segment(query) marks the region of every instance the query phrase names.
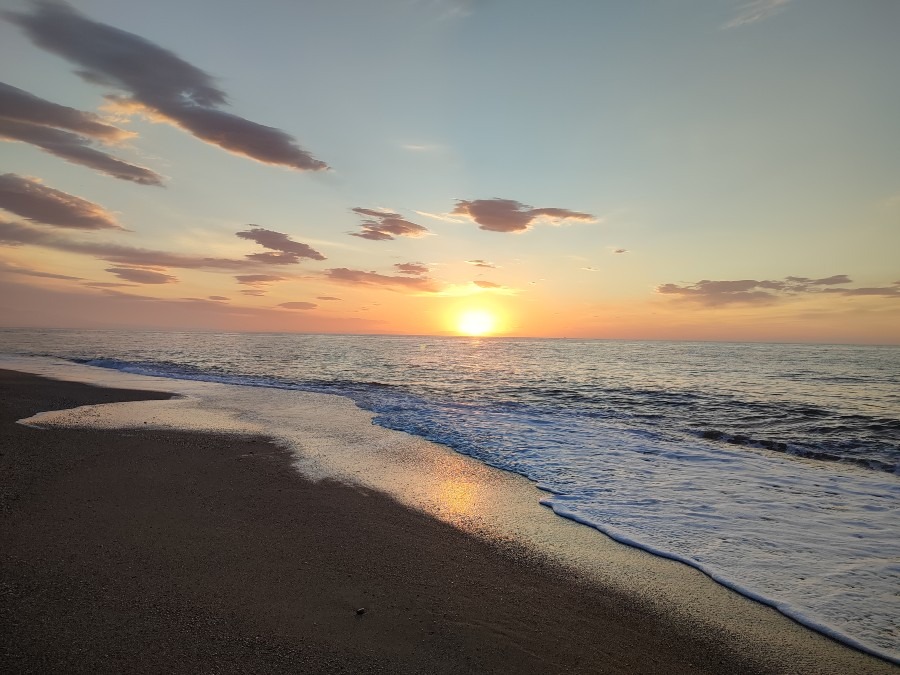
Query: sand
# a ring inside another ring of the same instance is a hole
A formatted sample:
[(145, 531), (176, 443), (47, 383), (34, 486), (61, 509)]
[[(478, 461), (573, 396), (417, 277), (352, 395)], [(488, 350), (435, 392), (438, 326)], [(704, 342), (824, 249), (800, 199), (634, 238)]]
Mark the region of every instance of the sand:
[[(819, 672), (813, 663), (798, 668), (787, 655), (774, 663), (771, 654), (747, 653), (741, 644), (711, 632), (699, 631), (657, 611), (647, 599), (588, 582), (512, 543), (485, 541), (399, 504), (383, 494), (335, 482), (306, 480), (294, 469), (290, 452), (261, 438), (165, 431), (36, 429), (14, 423), (37, 412), (103, 402), (165, 398), (165, 394), (100, 388), (0, 370), (0, 668), (5, 672), (108, 672), (663, 673)], [(845, 649), (853, 673), (899, 672), (889, 664)]]

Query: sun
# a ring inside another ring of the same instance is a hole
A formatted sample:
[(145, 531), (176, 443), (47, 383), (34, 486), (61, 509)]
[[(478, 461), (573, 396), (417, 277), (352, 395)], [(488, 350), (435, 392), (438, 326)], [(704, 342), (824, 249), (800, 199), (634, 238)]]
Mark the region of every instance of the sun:
[(460, 334), (472, 336), (479, 336), (488, 334), (494, 331), (496, 323), (495, 317), (487, 311), (483, 310), (468, 310), (459, 315), (457, 323), (457, 329)]

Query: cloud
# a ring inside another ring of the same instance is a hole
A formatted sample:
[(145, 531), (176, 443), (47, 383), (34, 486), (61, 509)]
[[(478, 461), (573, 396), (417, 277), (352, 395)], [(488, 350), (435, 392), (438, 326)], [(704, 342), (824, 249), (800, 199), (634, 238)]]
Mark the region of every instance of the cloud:
[(427, 292), (436, 292), (440, 289), (433, 280), (427, 277), (392, 276), (384, 275), (374, 272), (369, 272), (344, 268), (334, 268), (325, 271), (326, 277), (333, 281), (350, 285), (373, 286), (381, 286), (391, 288), (403, 288)]
[(249, 289), (245, 290), (242, 290), (239, 292), (247, 296), (261, 296), (265, 295), (265, 291), (260, 289)]
[(403, 274), (418, 276), (426, 275), (429, 271), (429, 269), (425, 264), (417, 262), (408, 262), (406, 263), (399, 263), (394, 265), (394, 268)]
[(376, 241), (383, 240), (393, 240), (396, 236), (419, 237), (429, 234), (427, 228), (412, 222), (403, 219), (402, 215), (392, 212), (356, 207), (351, 210), (364, 217), (361, 224), (362, 232), (356, 233), (349, 233), (353, 236)]
[(789, 276), (785, 278), (785, 282), (802, 286), (805, 285), (819, 286), (824, 285), (838, 285), (852, 283), (852, 280), (846, 275), (834, 275), (830, 277), (819, 279), (813, 279), (802, 277)]
[(110, 141), (117, 141), (133, 135), (131, 133), (114, 126), (104, 123), (98, 115), (53, 103), (16, 87), (0, 82), (0, 117), (36, 125), (66, 129), (90, 137)]
[(622, 248), (617, 248), (612, 251), (613, 254), (624, 254), (630, 252), (626, 249)]
[(35, 277), (63, 280), (80, 281), (84, 279), (78, 277), (24, 268), (9, 264), (4, 261), (0, 261), (0, 272)]
[(845, 296), (895, 297), (900, 298), (900, 280), (887, 287), (864, 287), (849, 289), (842, 289), (828, 288), (821, 291), (824, 293), (837, 294)]
[(7, 11), (2, 13), (5, 18), (20, 27), (36, 45), (61, 56), (79, 67), (78, 74), (87, 81), (127, 92), (127, 97), (110, 97), (133, 108), (140, 108), (183, 129), (206, 142), (266, 164), (286, 166), (300, 170), (323, 170), (329, 167), (300, 147), (292, 136), (281, 130), (262, 125), (221, 110), (227, 103), (226, 93), (218, 88), (213, 77), (167, 50), (139, 36), (89, 19), (70, 6), (62, 3), (39, 0), (31, 13)]
[(50, 232), (20, 223), (0, 220), (0, 244), (11, 245), (31, 245), (63, 251), (93, 256), (117, 264), (169, 268), (228, 270), (245, 270), (259, 268), (259, 264), (250, 260), (237, 260), (180, 254), (102, 242), (91, 242), (75, 240), (56, 232)]
[(445, 297), (463, 297), (486, 293), (505, 295), (516, 295), (520, 290), (513, 288), (504, 286), (494, 282), (483, 280), (476, 280), (462, 284), (451, 284), (444, 287), (438, 291), (438, 295)]
[(229, 297), (216, 295), (212, 295), (207, 297), (209, 300), (218, 301), (228, 301)]
[(82, 284), (87, 287), (101, 289), (111, 289), (125, 287), (135, 287), (136, 284), (129, 283), (107, 282), (91, 282)]
[(463, 219), (453, 217), (447, 214), (436, 214), (428, 212), (422, 211), (415, 211), (416, 214), (420, 215), (437, 220), (445, 222), (458, 223), (464, 222)]
[(257, 287), (264, 287), (272, 283), (285, 280), (286, 277), (276, 275), (262, 274), (253, 274), (249, 275), (239, 275), (234, 277), (239, 284)]
[(495, 269), (496, 265), (487, 261), (479, 259), (469, 260), (464, 262), (473, 265), (477, 267)]
[(731, 304), (742, 304), (761, 305), (772, 304), (785, 297), (794, 296), (801, 294), (838, 294), (846, 296), (871, 296), (900, 297), (900, 282), (889, 287), (861, 288), (832, 288), (835, 286), (853, 283), (847, 275), (834, 275), (829, 277), (814, 279), (805, 277), (789, 276), (779, 280), (726, 280), (720, 281), (702, 280), (694, 284), (682, 285), (670, 283), (658, 286), (656, 290), (660, 294), (673, 295), (708, 306), (719, 306)]
[(734, 17), (723, 25), (722, 28), (729, 29), (736, 28), (765, 20), (783, 11), (791, 0), (751, 0), (738, 6)]
[(0, 175), (0, 207), (34, 222), (66, 228), (90, 230), (103, 229), (124, 229), (116, 221), (113, 215), (98, 205), (83, 199), (46, 186), (38, 180), (25, 178), (13, 173)]
[(591, 267), (582, 267), (578, 269), (591, 272), (596, 272), (601, 271), (597, 268)]
[(496, 198), (477, 200), (458, 200), (452, 213), (467, 217), (479, 225), (479, 229), (496, 232), (519, 233), (529, 230), (536, 221), (543, 220), (557, 225), (564, 220), (575, 220), (585, 222), (596, 222), (596, 217), (590, 214), (555, 207), (533, 208), (514, 200)]
[(309, 310), (314, 309), (318, 307), (315, 303), (298, 301), (299, 302), (289, 302), (281, 303), (276, 306), (288, 309), (299, 310)]
[(247, 258), (260, 262), (272, 264), (290, 264), (297, 263), (302, 259), (325, 260), (326, 257), (306, 244), (294, 241), (286, 234), (251, 225), (249, 230), (236, 232), (236, 236), (243, 239), (250, 240), (274, 252), (248, 254)]
[(0, 139), (23, 142), (36, 146), (49, 153), (72, 163), (88, 167), (118, 179), (131, 181), (139, 184), (163, 186), (162, 176), (148, 169), (127, 163), (111, 155), (91, 147), (89, 139), (67, 131), (9, 119), (0, 117)]
[(155, 284), (178, 283), (178, 278), (158, 271), (140, 268), (124, 267), (114, 267), (105, 269), (105, 271), (113, 274), (126, 281), (141, 284)]
[(339, 301), (342, 299), (337, 297), (331, 296), (318, 296), (316, 299), (324, 301)]

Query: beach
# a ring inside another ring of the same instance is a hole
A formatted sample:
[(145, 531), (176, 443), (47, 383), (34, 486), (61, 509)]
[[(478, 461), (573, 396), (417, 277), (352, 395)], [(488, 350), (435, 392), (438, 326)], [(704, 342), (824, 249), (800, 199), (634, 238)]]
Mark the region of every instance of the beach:
[[(0, 618), (0, 663), (7, 672), (398, 672), (771, 673), (778, 672), (890, 673), (897, 668), (798, 627), (809, 639), (803, 648), (787, 653), (776, 639), (770, 651), (679, 619), (648, 598), (591, 581), (516, 542), (481, 538), (402, 505), (378, 491), (331, 480), (307, 480), (296, 470), (291, 450), (258, 437), (159, 430), (36, 429), (15, 423), (38, 412), (108, 402), (168, 398), (164, 393), (107, 389), (4, 370), (0, 382), (3, 529), (0, 538), (3, 596)], [(757, 632), (777, 634), (790, 621), (768, 609), (773, 625), (754, 626)]]

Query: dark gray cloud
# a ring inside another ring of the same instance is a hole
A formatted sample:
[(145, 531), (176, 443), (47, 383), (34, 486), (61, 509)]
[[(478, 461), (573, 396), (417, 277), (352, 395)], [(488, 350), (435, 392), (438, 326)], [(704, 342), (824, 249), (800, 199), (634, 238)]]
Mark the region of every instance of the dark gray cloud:
[(83, 199), (49, 187), (38, 181), (22, 177), (14, 173), (0, 174), (0, 208), (16, 214), (31, 221), (59, 227), (86, 230), (109, 229), (124, 229), (115, 220), (114, 216), (98, 205)]
[(509, 233), (520, 233), (529, 230), (535, 222), (542, 219), (555, 223), (567, 220), (573, 220), (587, 222), (596, 222), (595, 215), (554, 207), (534, 208), (514, 200), (495, 198), (494, 199), (458, 200), (452, 214), (466, 216), (478, 224), (480, 229), (489, 231)]
[(362, 231), (357, 233), (349, 233), (353, 236), (376, 241), (385, 240), (392, 240), (399, 236), (412, 237), (420, 237), (429, 234), (427, 228), (404, 219), (401, 215), (396, 213), (357, 207), (351, 210), (364, 218), (361, 223)]
[(326, 269), (325, 274), (328, 279), (338, 282), (351, 285), (374, 286), (379, 286), (391, 288), (401, 288), (429, 292), (436, 292), (440, 289), (432, 279), (425, 277), (393, 276), (370, 272), (345, 268)]
[(277, 306), (282, 308), (296, 310), (310, 310), (314, 309), (318, 307), (315, 303), (298, 301), (293, 302), (287, 302), (278, 304)]
[(400, 273), (409, 275), (418, 276), (426, 275), (429, 271), (429, 269), (424, 263), (416, 262), (408, 262), (406, 263), (399, 263), (394, 265), (394, 268), (398, 270)]
[(325, 170), (328, 166), (300, 147), (292, 136), (281, 130), (262, 125), (221, 110), (227, 103), (226, 93), (217, 87), (213, 77), (167, 50), (139, 36), (87, 18), (67, 4), (37, 0), (31, 12), (3, 11), (4, 18), (21, 27), (36, 45), (61, 56), (79, 67), (76, 72), (87, 81), (127, 92), (127, 97), (110, 97), (126, 106), (141, 108), (178, 126), (201, 140), (266, 164), (280, 165), (302, 170)]
[(613, 251), (614, 254), (621, 254), (628, 253), (628, 250), (623, 248), (618, 248), (614, 250)]
[(680, 285), (671, 283), (660, 285), (656, 290), (661, 294), (678, 296), (708, 306), (719, 306), (731, 304), (747, 304), (764, 305), (776, 303), (782, 298), (804, 294), (834, 294), (846, 296), (869, 296), (900, 297), (900, 284), (884, 287), (854, 288), (833, 288), (833, 287), (852, 283), (852, 279), (845, 275), (834, 275), (829, 277), (814, 279), (805, 277), (789, 276), (779, 280), (702, 280), (693, 284)]
[(471, 260), (465, 261), (469, 264), (473, 265), (477, 267), (495, 269), (496, 265), (487, 261), (479, 259), (474, 259), (476, 260)]
[(67, 131), (8, 119), (0, 117), (0, 139), (25, 142), (36, 146), (49, 153), (72, 163), (85, 166), (119, 179), (126, 180), (145, 185), (163, 186), (163, 178), (151, 170), (127, 163), (109, 154), (91, 147), (89, 139)]
[(57, 250), (93, 256), (117, 264), (167, 268), (226, 270), (236, 271), (258, 269), (259, 264), (249, 260), (239, 260), (188, 255), (102, 242), (78, 241), (59, 233), (31, 227), (19, 222), (11, 222), (0, 220), (0, 244), (11, 245), (32, 245)]
[(105, 270), (126, 281), (139, 284), (157, 284), (178, 283), (178, 278), (159, 271), (140, 268), (124, 267), (112, 267)]
[(16, 87), (0, 82), (0, 117), (41, 126), (52, 127), (71, 130), (85, 136), (104, 140), (115, 141), (130, 136), (129, 132), (103, 122), (98, 115), (53, 103)]
[(249, 230), (240, 231), (235, 234), (240, 238), (253, 241), (273, 252), (258, 253), (250, 254), (245, 257), (259, 262), (271, 264), (291, 264), (298, 263), (301, 259), (326, 260), (325, 256), (306, 244), (294, 241), (286, 234), (251, 225)]

